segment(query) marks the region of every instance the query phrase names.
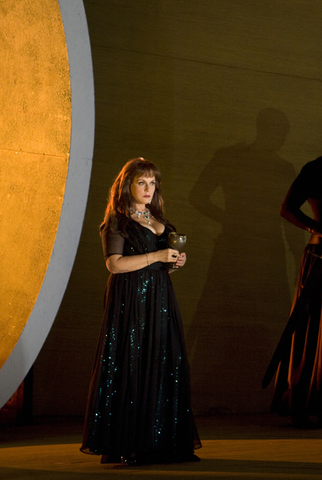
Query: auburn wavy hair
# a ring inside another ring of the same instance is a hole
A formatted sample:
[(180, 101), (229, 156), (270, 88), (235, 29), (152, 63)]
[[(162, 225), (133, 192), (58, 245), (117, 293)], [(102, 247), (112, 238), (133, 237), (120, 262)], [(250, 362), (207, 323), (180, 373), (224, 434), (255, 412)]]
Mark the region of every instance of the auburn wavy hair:
[(116, 178), (109, 192), (108, 200), (103, 221), (100, 226), (101, 233), (105, 228), (109, 228), (114, 232), (119, 231), (121, 234), (126, 235), (126, 226), (133, 212), (132, 206), (133, 198), (131, 192), (131, 186), (136, 176), (151, 177), (155, 176), (155, 191), (152, 200), (148, 207), (151, 213), (156, 220), (164, 224), (171, 225), (165, 218), (164, 207), (164, 202), (161, 193), (161, 173), (157, 166), (153, 163), (141, 157), (130, 160), (126, 163)]

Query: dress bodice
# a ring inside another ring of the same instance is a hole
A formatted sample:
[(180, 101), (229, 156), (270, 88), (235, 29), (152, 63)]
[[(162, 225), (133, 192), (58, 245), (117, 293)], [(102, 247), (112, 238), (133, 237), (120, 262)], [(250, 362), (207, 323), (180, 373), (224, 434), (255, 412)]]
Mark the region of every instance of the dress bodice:
[(157, 250), (164, 249), (168, 247), (167, 239), (171, 229), (167, 226), (165, 226), (163, 233), (159, 235), (157, 235), (148, 228), (143, 226), (134, 220), (130, 220), (126, 228), (126, 237), (119, 233), (114, 233), (107, 229), (102, 232), (102, 245), (105, 258), (111, 255), (116, 254), (127, 256), (152, 252)]

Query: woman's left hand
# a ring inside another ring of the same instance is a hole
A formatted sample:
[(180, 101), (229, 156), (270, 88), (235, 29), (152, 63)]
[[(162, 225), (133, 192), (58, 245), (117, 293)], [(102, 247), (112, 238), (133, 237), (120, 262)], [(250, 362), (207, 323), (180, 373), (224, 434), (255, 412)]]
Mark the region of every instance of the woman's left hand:
[(178, 268), (184, 266), (186, 262), (187, 256), (186, 258), (186, 253), (183, 252), (179, 254), (176, 260), (176, 268)]

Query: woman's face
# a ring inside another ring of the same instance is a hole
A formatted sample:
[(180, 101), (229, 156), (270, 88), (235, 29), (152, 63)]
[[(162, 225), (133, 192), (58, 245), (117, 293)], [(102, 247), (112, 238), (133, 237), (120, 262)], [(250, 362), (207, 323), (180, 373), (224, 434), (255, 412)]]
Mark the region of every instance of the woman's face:
[(155, 191), (155, 176), (148, 177), (141, 175), (137, 175), (134, 179), (130, 187), (130, 189), (133, 199), (132, 198), (133, 207), (137, 210), (144, 209), (147, 204), (151, 202)]

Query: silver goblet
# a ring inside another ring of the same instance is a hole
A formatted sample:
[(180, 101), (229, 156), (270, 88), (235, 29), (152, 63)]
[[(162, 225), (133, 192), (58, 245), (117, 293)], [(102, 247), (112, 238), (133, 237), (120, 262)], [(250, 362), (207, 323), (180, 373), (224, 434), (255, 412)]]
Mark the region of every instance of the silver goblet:
[[(180, 234), (176, 232), (170, 232), (170, 233), (168, 237), (168, 244), (170, 247), (179, 251), (181, 249), (185, 246), (187, 238), (185, 234)], [(176, 262), (172, 263), (171, 268), (176, 268)]]

